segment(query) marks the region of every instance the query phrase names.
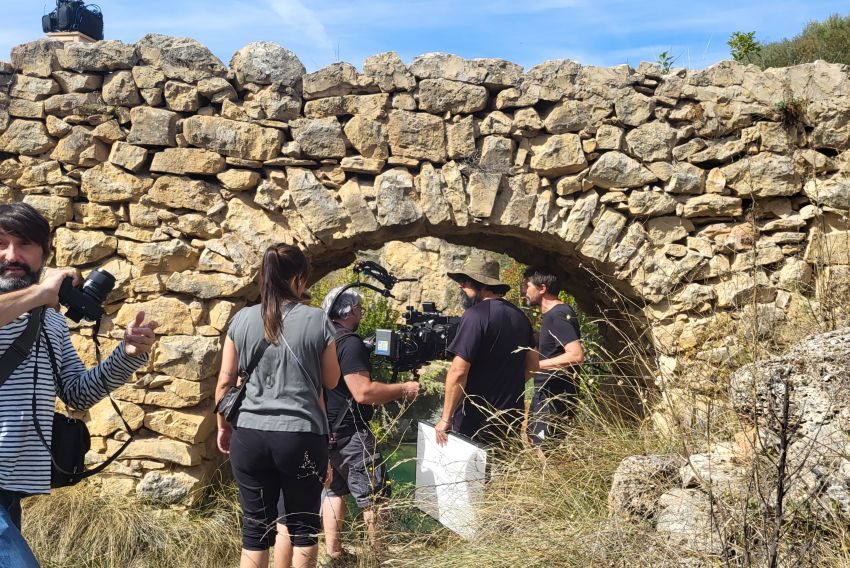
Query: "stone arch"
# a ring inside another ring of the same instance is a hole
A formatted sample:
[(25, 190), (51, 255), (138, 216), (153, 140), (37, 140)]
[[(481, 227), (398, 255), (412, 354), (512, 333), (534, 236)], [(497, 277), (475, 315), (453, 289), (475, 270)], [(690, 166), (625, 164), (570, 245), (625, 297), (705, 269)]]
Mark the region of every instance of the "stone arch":
[[(38, 41), (14, 48), (11, 64), (0, 63), (0, 201), (24, 200), (43, 211), (54, 227), (55, 263), (88, 268), (102, 264), (119, 277), (102, 333), (124, 323), (142, 306), (164, 322), (152, 364), (117, 395), (145, 432), (114, 471), (143, 494), (179, 501), (216, 461), (209, 411), (221, 337), (234, 311), (257, 294), (253, 276), (263, 246), (275, 240), (301, 244), (315, 261), (318, 276), (350, 260), (352, 251), (388, 241), (428, 235), (502, 251), (524, 261), (547, 261), (563, 268), (566, 282), (584, 305), (651, 320), (651, 347), (663, 355), (714, 349), (701, 335), (719, 313), (735, 315), (752, 302), (781, 316), (818, 267), (825, 283), (848, 276), (850, 228), (840, 216), (850, 208), (850, 79), (846, 66), (818, 63), (765, 71), (725, 61), (705, 70), (663, 72), (656, 64), (602, 68), (551, 60), (527, 70), (507, 61), (428, 53), (405, 65), (394, 52), (367, 58), (361, 70), (342, 62), (309, 74), (294, 53), (269, 42), (252, 43), (236, 53), (227, 67), (195, 40), (150, 34), (133, 45), (111, 40), (88, 45)], [(114, 446), (116, 429), (102, 408), (90, 412), (99, 449)], [(90, 363), (85, 339), (74, 337)]]

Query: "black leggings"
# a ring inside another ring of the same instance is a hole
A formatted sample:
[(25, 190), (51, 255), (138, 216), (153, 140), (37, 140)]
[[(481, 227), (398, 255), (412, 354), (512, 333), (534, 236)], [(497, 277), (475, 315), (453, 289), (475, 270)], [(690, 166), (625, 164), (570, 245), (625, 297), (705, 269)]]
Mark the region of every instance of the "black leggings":
[[(239, 489), (239, 498), (243, 513), (243, 548), (247, 550), (266, 550), (274, 546), (276, 534), (275, 523), (279, 520), (286, 524), (293, 546), (304, 547), (316, 545), (321, 528), (320, 509), (323, 484), (327, 471), (328, 453), (326, 436), (305, 432), (277, 432), (238, 428), (233, 433), (230, 456), (231, 467)], [(278, 498), (283, 500), (286, 512), (278, 513)]]

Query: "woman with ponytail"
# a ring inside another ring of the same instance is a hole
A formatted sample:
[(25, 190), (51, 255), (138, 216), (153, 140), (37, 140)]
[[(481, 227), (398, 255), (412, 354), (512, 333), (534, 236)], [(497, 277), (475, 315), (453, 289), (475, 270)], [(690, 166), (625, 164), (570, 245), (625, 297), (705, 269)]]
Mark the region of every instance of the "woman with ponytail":
[(292, 564), (295, 568), (316, 566), (318, 536), (321, 526), (319, 514), (322, 488), (328, 471), (327, 422), (322, 401), (322, 388), (335, 389), (340, 374), (334, 340), (334, 328), (320, 309), (307, 306), (303, 297), (311, 267), (303, 252), (293, 245), (278, 244), (270, 247), (264, 252), (259, 277), (260, 304), (240, 310), (231, 322), (224, 345), (216, 396), (217, 400), (236, 382), (239, 370), (248, 368), (255, 357), (260, 357), (247, 383), (237, 418), (230, 424), (218, 415), (218, 448), (229, 455), (243, 513), (241, 568), (268, 567), (269, 549), (275, 545), (277, 520), (285, 524), (294, 549)]

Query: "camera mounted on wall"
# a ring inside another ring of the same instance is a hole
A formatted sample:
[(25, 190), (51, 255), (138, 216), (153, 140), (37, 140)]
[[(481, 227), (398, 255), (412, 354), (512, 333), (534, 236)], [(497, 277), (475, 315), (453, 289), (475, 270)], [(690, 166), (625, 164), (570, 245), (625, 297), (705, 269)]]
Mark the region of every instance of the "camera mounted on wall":
[(79, 32), (97, 41), (103, 40), (103, 16), (99, 6), (92, 4), (86, 4), (81, 0), (57, 0), (55, 9), (42, 17), (42, 28), (45, 33), (58, 32)]
[[(433, 302), (423, 302), (421, 311), (415, 310), (413, 306), (408, 306), (403, 316), (405, 323), (400, 325), (395, 329), (377, 329), (374, 335), (364, 339), (364, 344), (378, 356), (385, 358), (389, 361), (394, 381), (399, 372), (412, 371), (415, 377), (417, 369), (422, 365), (435, 360), (448, 358), (446, 350), (456, 333), (460, 318), (443, 315)], [(332, 313), (337, 300), (345, 290), (356, 287), (367, 288), (377, 292), (385, 297), (394, 298), (391, 291), (395, 284), (402, 282), (416, 282), (416, 278), (398, 278), (374, 261), (357, 261), (353, 268), (354, 274), (363, 274), (376, 280), (383, 285), (383, 289), (365, 282), (359, 282), (346, 285), (339, 291), (328, 309), (328, 313)]]

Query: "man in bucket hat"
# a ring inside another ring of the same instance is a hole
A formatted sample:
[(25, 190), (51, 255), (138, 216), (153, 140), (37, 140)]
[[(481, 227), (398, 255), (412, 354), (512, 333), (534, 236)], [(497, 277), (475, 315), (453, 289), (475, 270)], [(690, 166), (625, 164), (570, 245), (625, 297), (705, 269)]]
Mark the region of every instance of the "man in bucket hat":
[(469, 258), (461, 271), (448, 273), (449, 277), (459, 284), (464, 312), (455, 337), (447, 350), (454, 355), (445, 383), (445, 401), (440, 421), (436, 424), (437, 442), (442, 445), (446, 443), (449, 430), (493, 446), (513, 433), (518, 435), (524, 407), (524, 386), (526, 381), (537, 368), (538, 356), (532, 348), (534, 341), (532, 326), (524, 313), (503, 297), (510, 287), (499, 279), (499, 262), (478, 257)]

